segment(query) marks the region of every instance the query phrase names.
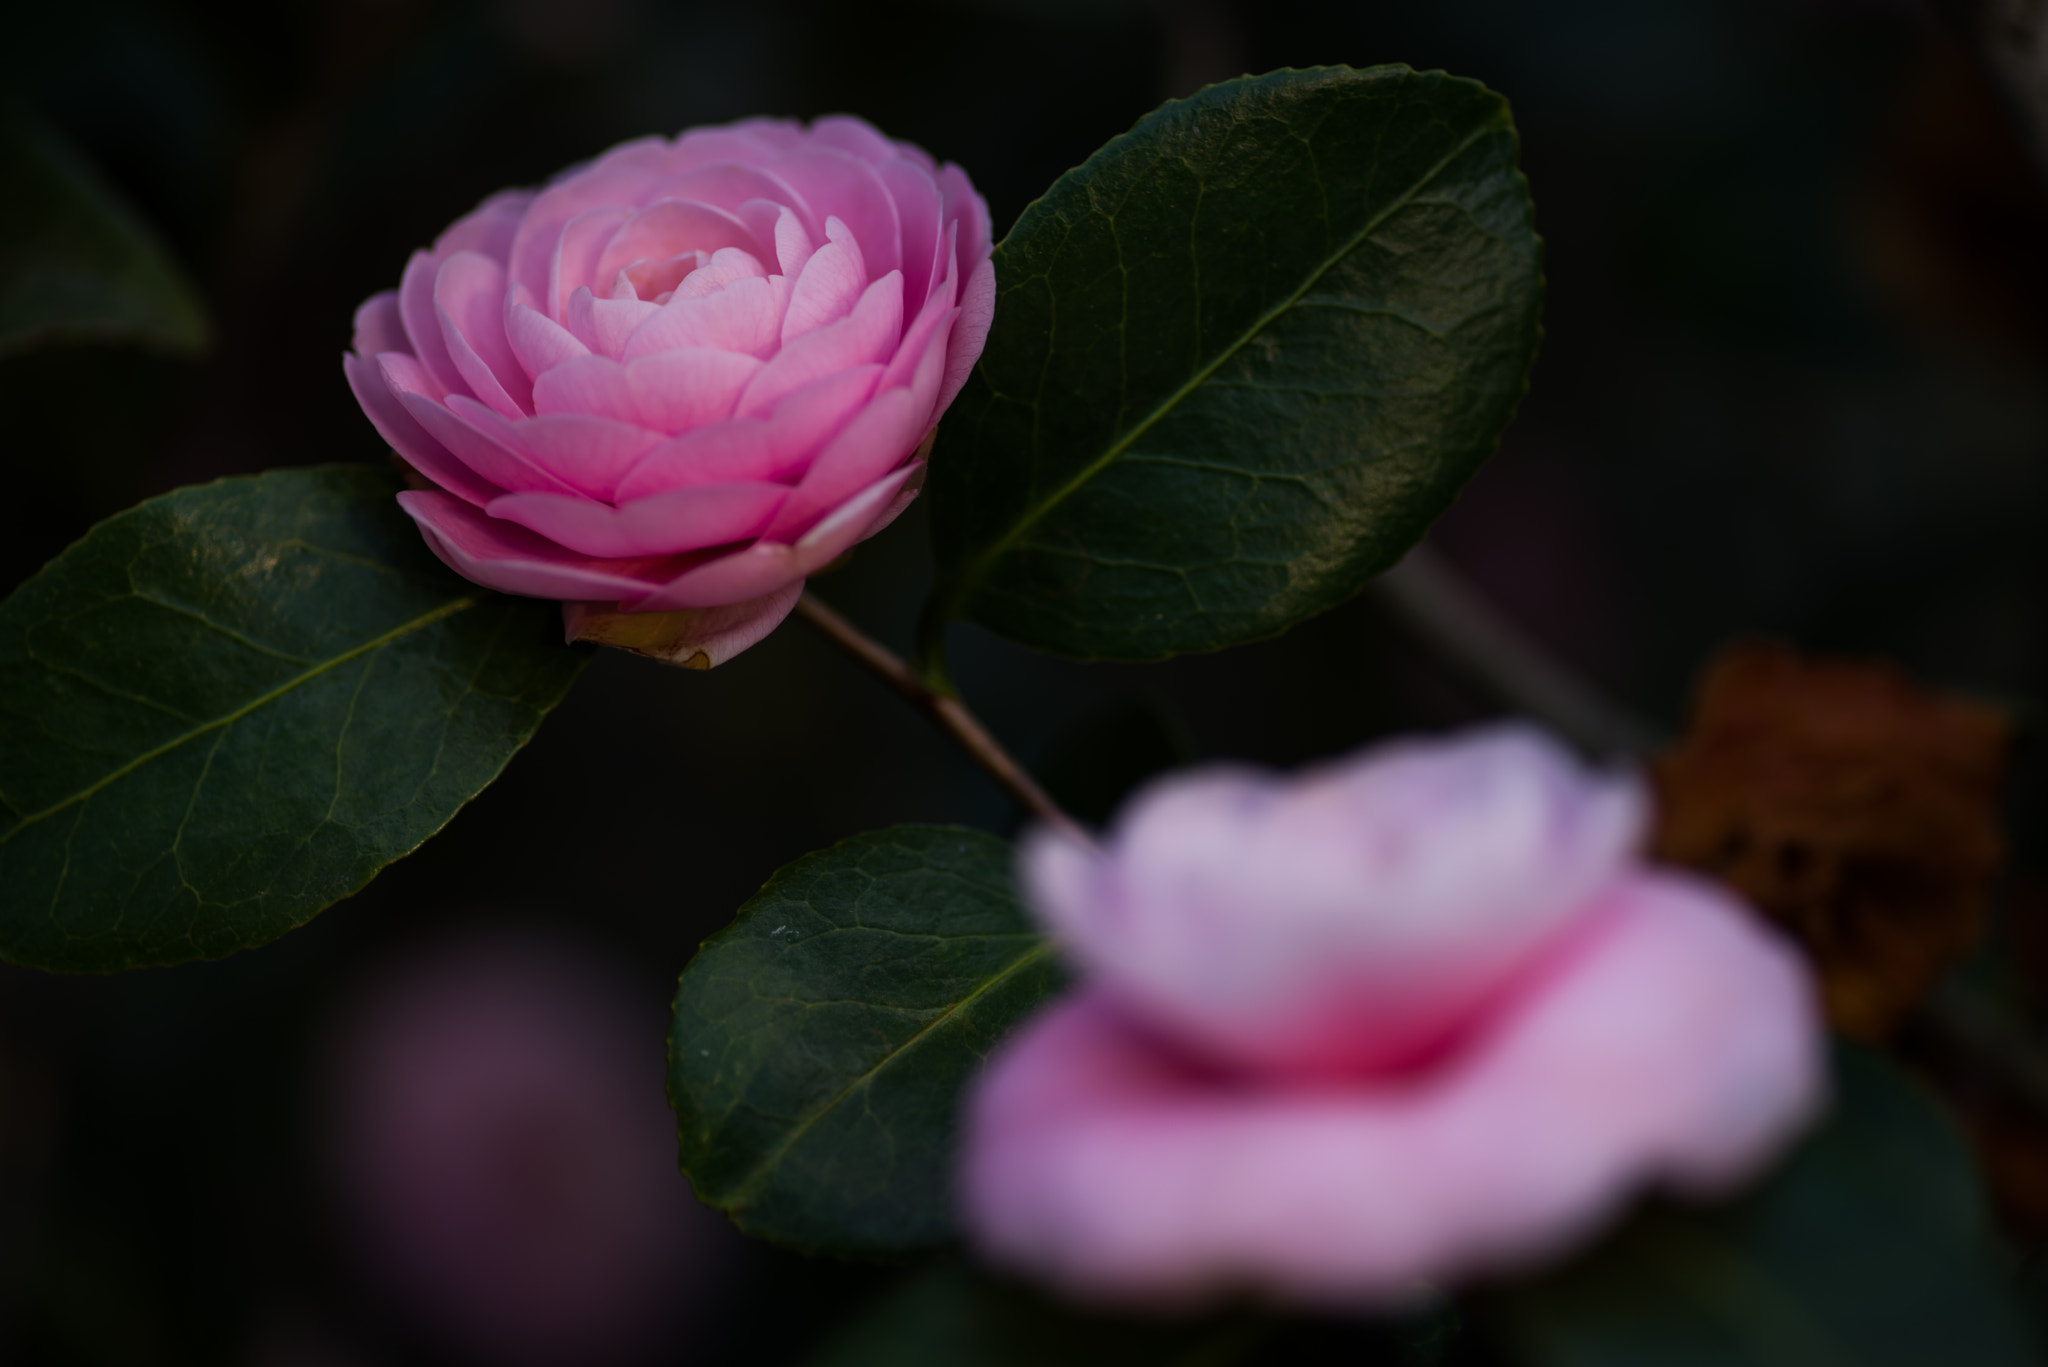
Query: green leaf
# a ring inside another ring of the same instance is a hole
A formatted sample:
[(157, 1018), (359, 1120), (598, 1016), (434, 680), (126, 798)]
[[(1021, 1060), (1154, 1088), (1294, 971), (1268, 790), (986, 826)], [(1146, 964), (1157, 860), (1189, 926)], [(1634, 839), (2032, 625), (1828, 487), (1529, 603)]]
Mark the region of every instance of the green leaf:
[(101, 971), (216, 957), (273, 939), (366, 884), (384, 865), (412, 851), (498, 775), (572, 683), (588, 652), (563, 647), (558, 606), (479, 591), (440, 566), (395, 502), (394, 477), (363, 466), (281, 470), (176, 491), (106, 520), (0, 605), (0, 957), (49, 969)]
[(174, 353), (196, 353), (207, 346), (210, 331), (199, 297), (152, 231), (77, 153), (50, 132), (19, 114), (0, 115), (0, 258), (0, 355), (58, 342), (132, 342)]
[(1034, 931), (1012, 888), (1009, 846), (991, 835), (961, 828), (905, 826), (853, 838), (786, 866), (703, 948), (680, 977), (670, 1052), (670, 1096), (678, 1115), (681, 1164), (699, 1196), (751, 1234), (814, 1250), (856, 1254), (893, 1253), (942, 1243), (953, 1233), (949, 1195), (956, 1102), (962, 1087), (996, 1041), (1053, 989), (1059, 977), (1049, 943)]
[(1998, 1262), (1980, 1192), (1959, 1138), (1932, 1103), (1876, 1056), (1844, 1050), (1836, 1063), (1836, 1112), (1782, 1169), (1752, 1194), (1717, 1210), (1654, 1207), (1581, 1262), (1508, 1293), (1504, 1323), (1531, 1360), (1546, 1367), (1991, 1367), (2018, 1367), (2038, 1359)]
[(987, 349), (942, 427), (928, 487), (939, 577), (927, 623), (963, 617), (1033, 647), (1082, 658), (1144, 659), (1227, 646), (1275, 634), (1346, 599), (1413, 545), (1494, 447), (1523, 390), (1539, 337), (1540, 251), (1506, 101), (1474, 82), (1399, 67), (1333, 67), (1237, 79), (1163, 106), (1063, 178), (1025, 212), (995, 255), (999, 297)]

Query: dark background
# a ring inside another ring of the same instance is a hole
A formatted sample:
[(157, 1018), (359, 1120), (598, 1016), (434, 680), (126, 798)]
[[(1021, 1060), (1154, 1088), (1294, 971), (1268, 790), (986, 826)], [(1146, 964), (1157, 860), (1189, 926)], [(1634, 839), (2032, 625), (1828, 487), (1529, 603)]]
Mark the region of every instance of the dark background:
[[(1161, 100), (1246, 70), (1399, 61), (1480, 78), (1512, 98), (1548, 255), (1547, 337), (1522, 414), (1434, 539), (1491, 599), (1564, 659), (1645, 715), (1675, 726), (1698, 664), (1730, 635), (1767, 631), (1813, 650), (1893, 657), (1936, 684), (2026, 704), (2047, 692), (2048, 199), (2024, 141), (1968, 50), (1913, 0), (1155, 0), (669, 4), (648, 0), (331, 0), (252, 11), (187, 3), (16, 2), (0, 52), (0, 84), (77, 144), (158, 229), (207, 297), (218, 341), (201, 362), (81, 347), (0, 360), (0, 588), (20, 582), (102, 516), (171, 487), (278, 465), (383, 458), (340, 373), (351, 312), (445, 224), (499, 186), (535, 181), (624, 137), (755, 114), (852, 111), (969, 169), (1002, 227), (1060, 173)], [(456, 961), (508, 927), (615, 986), (620, 1009), (644, 1019), (644, 1088), (658, 1093), (667, 995), (690, 952), (780, 863), (860, 830), (913, 819), (1009, 827), (1008, 802), (886, 691), (796, 624), (706, 676), (606, 653), (506, 775), (425, 848), (302, 932), (224, 962), (96, 980), (0, 969), (0, 1362), (12, 1364), (588, 1362), (490, 1347), (437, 1308), (437, 1281), (402, 1276), (335, 1186), (334, 1060), (378, 986), (407, 964)], [(1484, 716), (1491, 708), (1366, 597), (1273, 643), (1156, 666), (1069, 666), (957, 628), (955, 676), (991, 726), (1087, 809), (1172, 751), (1289, 764), (1389, 732)], [(776, 1362), (795, 1354), (894, 1275), (757, 1249), (677, 1207), (695, 1269), (666, 1292), (630, 1362)], [(819, 589), (879, 635), (905, 645), (928, 563), (914, 514)], [(507, 1202), (573, 1201), (588, 1156), (570, 1136), (527, 1155)], [(2035, 801), (2016, 818), (2021, 870), (2040, 867)]]

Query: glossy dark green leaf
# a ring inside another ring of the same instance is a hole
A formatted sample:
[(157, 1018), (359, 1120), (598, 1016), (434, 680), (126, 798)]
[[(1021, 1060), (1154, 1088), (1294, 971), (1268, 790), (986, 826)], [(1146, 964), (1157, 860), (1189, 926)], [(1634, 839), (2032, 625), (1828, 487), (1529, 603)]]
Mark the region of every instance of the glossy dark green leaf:
[(1397, 67), (1336, 67), (1236, 79), (1160, 108), (1064, 177), (1026, 211), (995, 254), (999, 298), (985, 355), (942, 426), (928, 487), (939, 580), (929, 621), (964, 617), (1034, 647), (1085, 658), (1154, 658), (1268, 637), (1347, 598), (1414, 544), (1494, 446), (1523, 391), (1539, 337), (1540, 250), (1506, 101), (1474, 82)]
[(1546, 1367), (1997, 1367), (2019, 1367), (2039, 1360), (1995, 1250), (1980, 1192), (1959, 1138), (1929, 1100), (1876, 1056), (1846, 1051), (1838, 1057), (1836, 1113), (1782, 1169), (1752, 1194), (1715, 1210), (1654, 1207), (1591, 1255), (1565, 1270), (1524, 1285), (1507, 1296), (1505, 1324), (1532, 1361)]
[(991, 835), (961, 828), (906, 826), (856, 837), (784, 867), (695, 958), (680, 979), (670, 1051), (670, 1096), (677, 1112), (682, 1165), (701, 1199), (728, 1212), (743, 1230), (781, 1242), (836, 1253), (889, 1253), (942, 1243), (953, 1233), (949, 1196), (955, 1112), (960, 1089), (995, 1042), (1053, 988), (1058, 976), (1049, 945), (1033, 930), (1012, 889), (1009, 846)]
[(0, 292), (0, 355), (56, 342), (96, 341), (133, 342), (175, 353), (194, 353), (207, 345), (209, 328), (198, 295), (145, 222), (74, 151), (48, 130), (21, 115), (0, 114)]
[(479, 591), (440, 566), (395, 502), (396, 480), (368, 467), (281, 470), (172, 492), (103, 522), (0, 605), (0, 957), (55, 970), (109, 970), (214, 957), (271, 940), (363, 886), (383, 866), (414, 849), (496, 776), (567, 689), (588, 653), (563, 646), (557, 605)]

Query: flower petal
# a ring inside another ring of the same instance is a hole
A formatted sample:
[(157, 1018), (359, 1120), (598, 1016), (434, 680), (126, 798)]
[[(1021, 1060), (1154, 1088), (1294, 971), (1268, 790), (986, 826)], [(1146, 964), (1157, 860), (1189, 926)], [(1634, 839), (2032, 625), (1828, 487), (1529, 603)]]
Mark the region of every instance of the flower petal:
[(564, 602), (565, 635), (570, 642), (583, 641), (618, 648), (686, 668), (707, 669), (723, 663), (766, 636), (786, 618), (804, 589), (800, 580), (759, 598), (726, 606), (665, 613), (624, 613), (609, 604)]
[(612, 279), (598, 277), (598, 264), (608, 243), (633, 212), (620, 206), (602, 206), (579, 215), (566, 223), (553, 245), (541, 300), (548, 315), (565, 323), (570, 301), (578, 288), (590, 288), (594, 294), (610, 292)]
[(663, 439), (662, 434), (628, 422), (581, 413), (551, 413), (513, 423), (511, 438), (531, 464), (558, 479), (564, 486), (594, 499), (611, 500), (620, 478)]
[(1295, 1302), (1356, 1308), (1400, 1302), (1424, 1284), (1525, 1266), (1577, 1246), (1649, 1184), (1714, 1195), (1753, 1173), (1813, 1116), (1825, 1085), (1815, 1010), (1805, 973), (1787, 945), (1724, 895), (1701, 884), (1648, 874), (1619, 892), (1604, 929), (1573, 962), (1460, 1055), (1404, 1082), (1292, 1089), (1229, 1081), (1169, 1053), (1090, 987), (1027, 1024), (989, 1064), (968, 1103), (960, 1191), (973, 1241), (997, 1264), (1047, 1277), (1078, 1296), (1180, 1304), (1247, 1289)]
[(593, 352), (608, 357), (619, 358), (628, 341), (639, 327), (662, 312), (662, 306), (635, 299), (597, 298), (588, 287), (580, 287), (570, 296), (563, 318), (564, 327)]
[(920, 466), (909, 466), (892, 473), (852, 499), (795, 545), (761, 542), (686, 571), (637, 602), (620, 601), (630, 611), (667, 611), (732, 603), (769, 594), (824, 568), (868, 533), (892, 507), (897, 494)]
[(390, 352), (376, 358), (382, 380), (414, 420), (446, 451), (484, 480), (504, 490), (538, 490), (569, 492), (570, 488), (528, 462), (518, 448), (518, 440), (507, 420), (464, 394), (442, 401), (423, 387), (426, 376), (413, 358)]
[(893, 271), (868, 286), (848, 317), (800, 336), (777, 352), (742, 394), (737, 410), (740, 416), (757, 416), (768, 411), (789, 394), (835, 372), (889, 360), (901, 337), (903, 318), (900, 274)]
[(443, 260), (459, 252), (474, 251), (502, 265), (509, 259), (512, 243), (536, 196), (533, 191), (513, 189), (498, 192), (486, 198), (469, 214), (457, 220), (434, 241), (431, 254)]
[(360, 405), (380, 435), (404, 461), (426, 479), (473, 504), (482, 505), (503, 492), (453, 456), (420, 425), (385, 381), (373, 362), (345, 352), (343, 361), (346, 378)]
[(809, 212), (800, 194), (784, 180), (760, 166), (724, 161), (696, 167), (664, 180), (655, 189), (654, 198), (658, 200), (689, 200), (709, 205), (746, 220), (739, 210), (749, 201), (763, 201), (790, 206), (802, 216)]
[(961, 300), (959, 321), (954, 325), (949, 345), (947, 365), (937, 404), (938, 411), (944, 413), (966, 382), (982, 352), (993, 320), (996, 282), (992, 260), (983, 259), (969, 278)]
[(644, 566), (607, 564), (575, 554), (512, 523), (495, 520), (453, 496), (429, 491), (409, 491), (398, 494), (398, 502), (420, 527), (431, 549), (465, 579), (499, 591), (531, 597), (579, 600), (614, 600), (642, 595), (648, 585), (630, 571)]
[(902, 235), (906, 315), (915, 315), (923, 308), (934, 284), (944, 275), (944, 267), (938, 258), (943, 238), (941, 231), (943, 198), (931, 173), (913, 162), (894, 156), (879, 163), (877, 169), (897, 205)]
[(806, 471), (817, 454), (868, 400), (882, 371), (877, 365), (831, 374), (785, 398), (767, 419), (730, 419), (685, 432), (653, 450), (619, 483), (620, 499), (640, 498), (664, 489), (732, 479), (794, 481)]
[(400, 314), (397, 290), (380, 292), (366, 300), (354, 314), (351, 350), (367, 363), (383, 352), (392, 351), (413, 354)]
[(752, 539), (773, 517), (789, 490), (776, 484), (735, 482), (701, 485), (657, 494), (614, 508), (587, 498), (539, 493), (507, 494), (490, 503), (489, 515), (515, 522), (571, 550), (593, 557), (613, 559), (671, 555)]
[(506, 277), (501, 264), (474, 251), (460, 251), (444, 259), (436, 276), (434, 300), (444, 342), (455, 365), (474, 395), (509, 418), (523, 416), (531, 407), (531, 383), (512, 350), (506, 332), (505, 307)]
[(790, 283), (785, 277), (735, 280), (715, 293), (699, 297), (677, 296), (642, 323), (618, 355), (627, 362), (662, 351), (699, 347), (733, 351), (764, 358), (773, 354), (779, 343), (782, 318), (788, 302)]
[(860, 249), (847, 226), (836, 215), (826, 221), (827, 244), (810, 255), (793, 284), (789, 306), (782, 322), (781, 341), (786, 347), (792, 339), (849, 315), (867, 286), (866, 272)]
[(846, 222), (859, 242), (871, 280), (902, 267), (901, 227), (895, 201), (875, 168), (854, 155), (813, 144), (777, 159), (768, 167), (802, 194), (816, 216), (836, 215)]
[(610, 281), (621, 269), (643, 259), (664, 259), (688, 251), (713, 253), (722, 248), (737, 248), (759, 258), (766, 251), (742, 222), (727, 211), (691, 201), (668, 199), (652, 203), (622, 223), (599, 253), (591, 281)]
[(814, 120), (809, 127), (809, 137), (817, 143), (843, 150), (872, 164), (880, 164), (897, 156), (896, 145), (865, 120), (849, 115), (829, 115)]
[(592, 167), (573, 172), (537, 195), (515, 234), (509, 251), (508, 268), (511, 280), (526, 287), (552, 317), (559, 311), (561, 299), (552, 288), (552, 275), (559, 245), (567, 225), (578, 216), (604, 208), (616, 216), (613, 228), (645, 200), (661, 177), (624, 165), (609, 167)]
[(591, 354), (585, 344), (552, 319), (525, 304), (513, 303), (507, 311), (507, 340), (524, 369), (534, 381), (552, 368), (572, 358)]
[(422, 251), (413, 253), (403, 274), (398, 294), (400, 314), (410, 345), (405, 349), (418, 360), (420, 368), (430, 382), (425, 388), (437, 398), (450, 393), (469, 394), (470, 390), (448, 352), (434, 301), (435, 279), (438, 265), (429, 254)]

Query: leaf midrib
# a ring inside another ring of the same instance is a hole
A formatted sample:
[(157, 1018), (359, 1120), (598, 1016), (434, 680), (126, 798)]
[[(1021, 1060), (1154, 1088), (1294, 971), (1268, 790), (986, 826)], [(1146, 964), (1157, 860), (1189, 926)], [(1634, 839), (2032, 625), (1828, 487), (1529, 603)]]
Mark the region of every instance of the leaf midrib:
[(38, 812), (26, 816), (0, 836), (0, 847), (5, 845), (25, 829), (84, 801), (150, 762), (212, 732), (231, 725), (325, 673), (478, 604), (482, 600), (467, 595), (437, 607), (318, 664), (222, 716), (206, 722), (139, 755), (79, 791)]
[(1142, 436), (1164, 418), (1255, 337), (1294, 306), (1333, 267), (1364, 243), (1386, 220), (1409, 203), (1472, 145), (1509, 122), (1505, 109), (1498, 110), (1408, 188), (1313, 269), (1294, 292), (1261, 317), (1167, 397), (1130, 430), (1046, 498), (1025, 511), (1013, 527), (974, 559), (954, 580), (948, 604), (956, 606), (996, 559), (1010, 551), (1036, 523), (1118, 460)]
[(723, 1202), (736, 1207), (742, 1206), (811, 1128), (892, 1063), (898, 1061), (966, 1008), (1022, 969), (1049, 956), (1057, 946), (1054, 940), (1044, 937), (1037, 946), (1025, 952), (884, 1055), (791, 1129), (785, 1138), (728, 1190)]

